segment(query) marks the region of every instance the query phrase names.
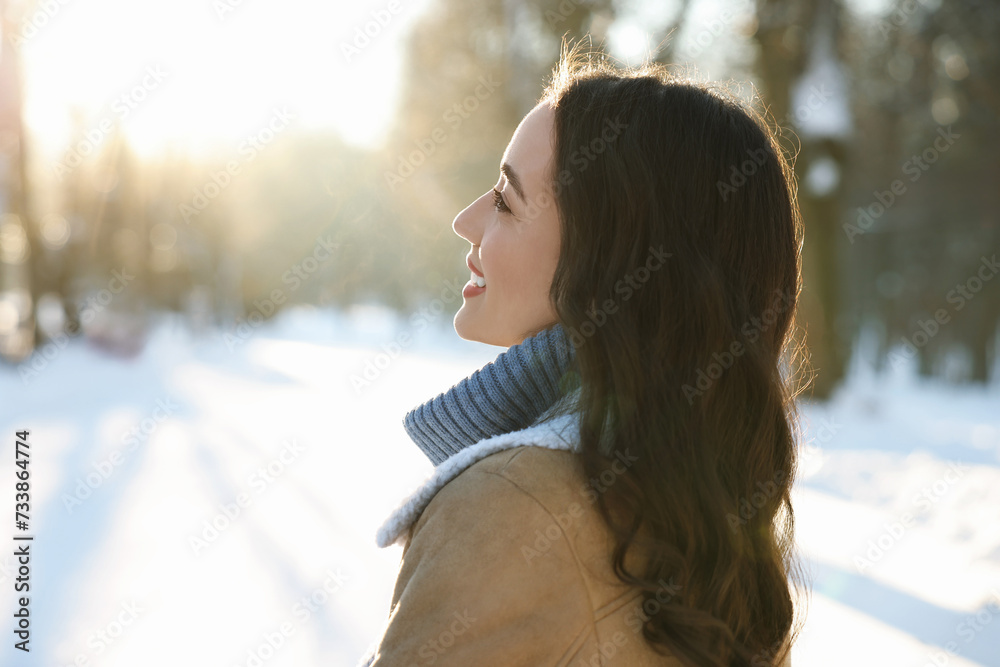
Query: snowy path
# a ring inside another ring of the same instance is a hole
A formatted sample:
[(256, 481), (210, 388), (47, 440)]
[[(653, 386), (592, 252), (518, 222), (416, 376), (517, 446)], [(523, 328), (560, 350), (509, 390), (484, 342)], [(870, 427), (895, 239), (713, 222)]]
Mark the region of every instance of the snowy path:
[[(141, 356), (132, 361), (110, 360), (75, 340), (26, 386), (14, 372), (0, 370), (0, 480), (13, 480), (12, 431), (32, 429), (32, 651), (28, 659), (11, 648), (9, 612), (5, 610), (0, 665), (111, 667), (194, 665), (353, 665), (382, 631), (401, 548), (376, 549), (374, 531), (397, 504), (432, 468), (401, 427), (402, 414), (495, 357), (500, 349), (460, 341), (445, 320), (422, 332), (359, 393), (349, 379), (380, 359), (380, 346), (408, 327), (372, 310), (348, 317), (299, 310), (261, 328), (231, 351), (218, 334), (196, 341), (175, 324), (159, 328)], [(792, 657), (796, 665), (1000, 666), (1000, 394), (896, 380), (879, 384), (859, 376), (828, 405), (805, 406), (810, 439), (796, 497), (798, 539), (814, 580), (808, 622)], [(0, 557), (0, 609), (13, 610), (14, 559), (7, 548)]]

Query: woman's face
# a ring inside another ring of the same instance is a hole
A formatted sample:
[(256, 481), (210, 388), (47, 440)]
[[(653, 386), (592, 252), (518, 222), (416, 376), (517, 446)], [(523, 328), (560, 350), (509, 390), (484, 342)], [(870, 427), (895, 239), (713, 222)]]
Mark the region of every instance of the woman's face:
[[(553, 108), (543, 102), (526, 115), (516, 130), (503, 156), (499, 180), (495, 187), (501, 200), (498, 209), (494, 191), (488, 191), (459, 213), (453, 223), (454, 231), (473, 245), (468, 256), (472, 278), (463, 291), (464, 302), (454, 320), (454, 327), (461, 338), (509, 348), (528, 336), (556, 323), (557, 317), (549, 293), (560, 250), (560, 235), (558, 213), (552, 189), (551, 162), (553, 158)], [(486, 282), (484, 287), (477, 286), (475, 276)]]

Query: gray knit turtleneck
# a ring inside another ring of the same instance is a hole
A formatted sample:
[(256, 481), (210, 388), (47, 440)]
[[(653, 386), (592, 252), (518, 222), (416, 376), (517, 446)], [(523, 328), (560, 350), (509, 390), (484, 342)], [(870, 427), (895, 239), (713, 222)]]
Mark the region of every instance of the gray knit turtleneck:
[(464, 448), (488, 437), (523, 429), (531, 425), (571, 389), (572, 379), (569, 374), (575, 370), (574, 348), (559, 323), (511, 347), (489, 363), (445, 392), (415, 408), (406, 415), (403, 423), (408, 434), (436, 466)]

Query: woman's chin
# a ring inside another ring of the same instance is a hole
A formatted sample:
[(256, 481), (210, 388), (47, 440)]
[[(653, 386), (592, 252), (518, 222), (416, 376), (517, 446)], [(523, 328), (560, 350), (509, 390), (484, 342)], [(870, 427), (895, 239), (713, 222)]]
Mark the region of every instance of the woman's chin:
[(475, 335), (475, 328), (470, 321), (470, 313), (467, 312), (467, 308), (464, 304), (456, 314), (453, 321), (454, 328), (459, 337), (465, 340), (478, 341)]
[(470, 311), (466, 303), (456, 314), (453, 322), (454, 328), (459, 337), (465, 340), (491, 345), (504, 346), (503, 343), (499, 342), (495, 331), (491, 332), (485, 327), (476, 313)]

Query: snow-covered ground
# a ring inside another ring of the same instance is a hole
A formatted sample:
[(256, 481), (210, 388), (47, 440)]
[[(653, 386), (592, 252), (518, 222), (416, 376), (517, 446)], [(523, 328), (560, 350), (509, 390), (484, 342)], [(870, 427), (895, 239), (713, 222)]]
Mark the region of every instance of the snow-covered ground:
[[(373, 536), (384, 518), (432, 469), (401, 428), (403, 414), (497, 356), (500, 349), (459, 340), (443, 315), (426, 327), (375, 308), (357, 308), (348, 313), (296, 309), (228, 344), (219, 332), (194, 337), (175, 319), (158, 325), (141, 355), (131, 360), (112, 359), (74, 339), (25, 383), (16, 371), (0, 368), (0, 495), (14, 504), (14, 431), (31, 429), (31, 654), (13, 650), (14, 579), (17, 575), (13, 547), (0, 549), (0, 664), (60, 667), (353, 665), (382, 631), (399, 562), (400, 546), (378, 550)], [(799, 547), (813, 582), (806, 625), (792, 656), (796, 665), (1000, 666), (1000, 389), (974, 390), (916, 381), (907, 373), (878, 379), (860, 369), (830, 403), (803, 406), (807, 442), (795, 499)]]

